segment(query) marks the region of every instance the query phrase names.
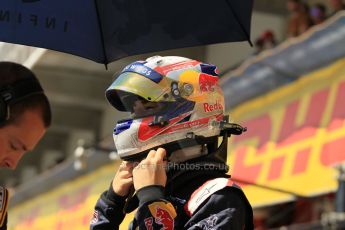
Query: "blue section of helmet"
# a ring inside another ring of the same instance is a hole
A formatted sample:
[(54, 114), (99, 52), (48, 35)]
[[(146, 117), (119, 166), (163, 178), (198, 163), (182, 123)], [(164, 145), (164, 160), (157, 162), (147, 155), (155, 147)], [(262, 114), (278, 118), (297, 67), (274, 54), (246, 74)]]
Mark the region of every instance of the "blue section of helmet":
[(169, 120), (182, 114), (189, 112), (193, 110), (195, 105), (195, 102), (185, 100), (181, 102), (179, 101), (171, 103), (169, 107), (166, 111), (168, 111), (162, 116), (168, 120)]
[(200, 63), (202, 73), (204, 73), (214, 76), (218, 76), (217, 71), (216, 73), (217, 66), (210, 64), (206, 64), (202, 63), (201, 65)]
[(122, 72), (132, 72), (137, 73), (151, 80), (156, 83), (158, 83), (162, 80), (163, 76), (154, 70), (144, 65), (146, 63), (144, 62), (135, 62), (128, 65), (124, 68)]
[(132, 119), (127, 119), (129, 120), (124, 120), (118, 121), (118, 122), (115, 127), (114, 130), (114, 134), (116, 135), (130, 128), (131, 125), (133, 121)]

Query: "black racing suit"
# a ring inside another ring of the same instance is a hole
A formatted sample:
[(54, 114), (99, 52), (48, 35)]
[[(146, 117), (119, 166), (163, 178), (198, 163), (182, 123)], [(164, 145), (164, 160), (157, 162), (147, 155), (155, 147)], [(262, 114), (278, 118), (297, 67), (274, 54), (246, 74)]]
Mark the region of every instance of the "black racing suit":
[(7, 228), (7, 212), (6, 214), (6, 218), (5, 216), (6, 220), (5, 218), (3, 225), (0, 227), (0, 230), (6, 230)]
[(8, 190), (4, 187), (0, 186), (0, 230), (6, 230), (7, 228), (7, 220), (8, 216), (7, 209), (9, 201), (9, 194)]
[[(253, 229), (253, 214), (252, 209), (247, 199), (242, 191), (238, 186), (233, 184), (226, 173), (227, 169), (225, 164), (214, 159), (206, 158), (202, 160), (193, 161), (192, 164), (197, 164), (200, 166), (196, 169), (174, 170), (169, 170), (167, 175), (168, 177), (166, 188), (154, 185), (143, 188), (136, 192), (136, 197), (139, 201), (139, 205), (134, 219), (129, 227), (129, 229), (170, 229)], [(109, 190), (104, 192), (98, 200), (95, 207), (94, 216), (90, 224), (90, 229), (95, 230), (111, 230), (118, 229), (125, 216), (123, 211), (126, 199), (114, 193), (111, 185)]]

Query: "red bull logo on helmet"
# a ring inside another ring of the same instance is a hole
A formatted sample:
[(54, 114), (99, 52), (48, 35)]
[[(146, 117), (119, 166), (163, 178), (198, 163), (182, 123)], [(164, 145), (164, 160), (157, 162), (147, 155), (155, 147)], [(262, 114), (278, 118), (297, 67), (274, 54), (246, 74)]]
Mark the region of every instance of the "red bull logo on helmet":
[(213, 76), (208, 74), (201, 73), (199, 79), (200, 91), (203, 92), (212, 92), (214, 91), (218, 81), (218, 77), (217, 76)]

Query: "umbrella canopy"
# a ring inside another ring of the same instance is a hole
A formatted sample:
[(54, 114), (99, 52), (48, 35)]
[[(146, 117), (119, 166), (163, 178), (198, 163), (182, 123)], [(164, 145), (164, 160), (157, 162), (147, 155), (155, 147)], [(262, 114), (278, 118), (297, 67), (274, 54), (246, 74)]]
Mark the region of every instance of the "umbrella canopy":
[(253, 0), (220, 0), (216, 1), (206, 0), (182, 0), (166, 1), (152, 0), (148, 1), (140, 0), (67, 0), (52, 1), (46, 0), (0, 0), (0, 41), (51, 49), (72, 54), (92, 60), (96, 62), (106, 64), (127, 56), (170, 49), (187, 47), (218, 43), (250, 40), (250, 28)]

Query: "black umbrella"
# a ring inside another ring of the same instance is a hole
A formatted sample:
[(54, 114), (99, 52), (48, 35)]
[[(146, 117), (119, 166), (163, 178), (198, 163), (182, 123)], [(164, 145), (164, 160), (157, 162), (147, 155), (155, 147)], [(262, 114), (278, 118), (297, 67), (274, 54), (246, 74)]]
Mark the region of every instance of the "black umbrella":
[(170, 49), (196, 46), (217, 43), (250, 40), (250, 26), (253, 0), (176, 0), (172, 1), (152, 0), (62, 0), (55, 1), (48, 0), (0, 0), (0, 41), (45, 48), (72, 54), (92, 60), (96, 62), (106, 64), (127, 56)]

